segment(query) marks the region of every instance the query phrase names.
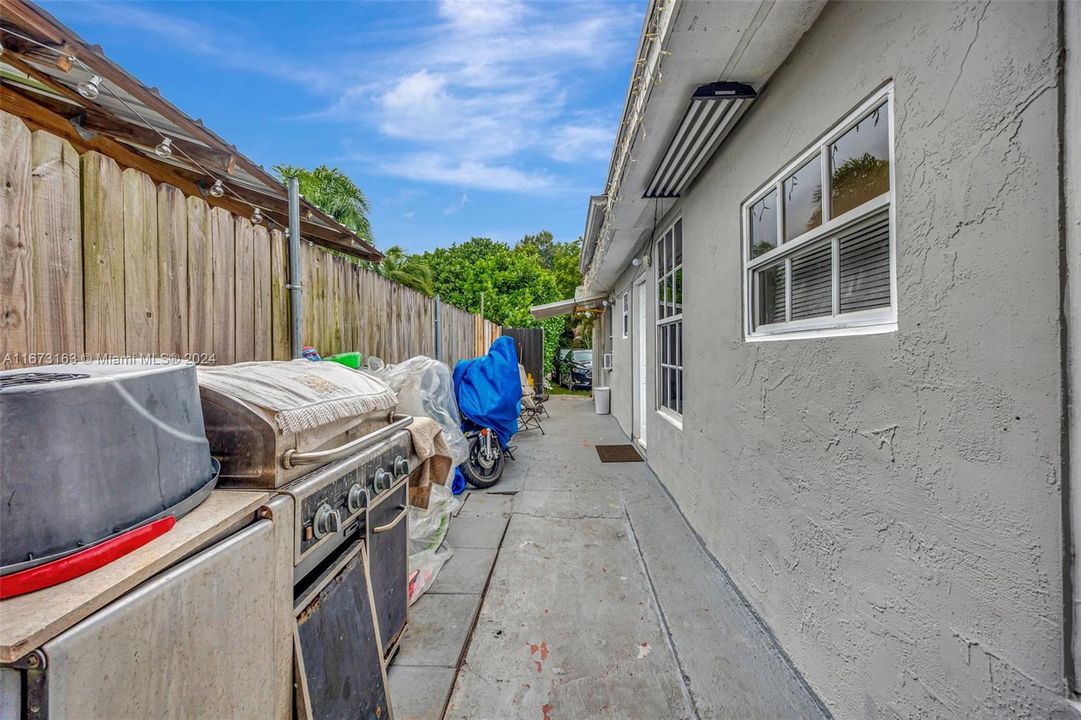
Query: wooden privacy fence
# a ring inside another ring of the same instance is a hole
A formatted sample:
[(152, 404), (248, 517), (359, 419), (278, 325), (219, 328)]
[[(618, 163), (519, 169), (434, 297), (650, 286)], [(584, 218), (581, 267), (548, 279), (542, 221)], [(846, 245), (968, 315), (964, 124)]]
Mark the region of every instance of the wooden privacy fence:
[[(209, 206), (201, 197), (187, 197), (172, 185), (156, 185), (148, 176), (94, 151), (79, 155), (70, 143), (42, 130), (31, 131), (20, 119), (0, 110), (0, 368), (136, 355), (178, 356), (218, 364), (289, 357), (288, 247), (283, 233)], [(395, 363), (418, 354), (435, 356), (436, 300), (388, 280), (348, 259), (305, 241), (301, 243), (303, 341), (326, 355), (353, 349)], [(450, 363), (484, 353), (501, 328), (474, 315), (443, 304), (440, 358)]]

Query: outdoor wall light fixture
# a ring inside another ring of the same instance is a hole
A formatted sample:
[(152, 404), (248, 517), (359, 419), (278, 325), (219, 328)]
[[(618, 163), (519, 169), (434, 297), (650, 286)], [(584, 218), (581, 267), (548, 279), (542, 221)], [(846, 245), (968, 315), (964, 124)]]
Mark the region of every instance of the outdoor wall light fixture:
[(159, 158), (167, 159), (172, 157), (173, 153), (171, 142), (171, 138), (166, 137), (155, 147), (155, 152)]
[(221, 198), (224, 194), (224, 187), (222, 182), (220, 179), (216, 179), (213, 184), (209, 190), (209, 194), (216, 198)]
[(631, 264), (635, 268), (639, 267), (642, 263), (641, 259), (637, 257), (636, 257), (632, 259)]
[(251, 222), (254, 224), (260, 224), (263, 222), (264, 218), (260, 208), (256, 207), (253, 212), (251, 218)]
[(643, 198), (670, 198), (679, 197), (734, 125), (746, 104), (756, 97), (756, 92), (748, 85), (735, 82), (716, 82), (697, 87), (649, 183)]
[(87, 99), (92, 100), (96, 99), (99, 94), (99, 84), (102, 82), (100, 76), (94, 75), (89, 80), (82, 82), (77, 85), (77, 89), (80, 95)]

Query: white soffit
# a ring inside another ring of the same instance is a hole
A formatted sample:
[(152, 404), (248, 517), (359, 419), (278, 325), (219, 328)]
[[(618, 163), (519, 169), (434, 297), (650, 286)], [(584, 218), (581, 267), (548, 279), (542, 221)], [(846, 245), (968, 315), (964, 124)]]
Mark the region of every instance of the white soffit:
[(643, 198), (670, 198), (679, 197), (727, 135), (744, 109), (756, 96), (754, 89), (745, 84), (734, 82), (713, 82), (696, 88), (658, 165), (643, 194)]

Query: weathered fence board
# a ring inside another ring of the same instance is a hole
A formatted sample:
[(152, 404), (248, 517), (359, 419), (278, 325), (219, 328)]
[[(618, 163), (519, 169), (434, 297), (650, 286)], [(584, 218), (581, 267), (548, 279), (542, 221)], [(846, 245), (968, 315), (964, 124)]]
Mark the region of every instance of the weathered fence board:
[(4, 360), (3, 356), (12, 355), (3, 365), (23, 363), (21, 356), (31, 349), (30, 323), (32, 282), (31, 253), (31, 208), (32, 204), (31, 167), (31, 134), (25, 125), (15, 117), (5, 115), (0, 118), (0, 181), (0, 248), (2, 254), (0, 270), (0, 327), (3, 331), (3, 338), (0, 342), (0, 360)]
[(125, 327), (125, 286), (124, 205), (121, 170), (115, 161), (96, 152), (89, 152), (82, 156), (81, 172), (82, 182), (83, 271), (84, 281), (84, 342), (86, 352), (95, 355), (105, 354), (121, 356), (126, 352)]
[(188, 352), (199, 355), (209, 355), (213, 349), (213, 275), (210, 208), (202, 198), (188, 197), (186, 201), (187, 217), (188, 281)]
[(255, 359), (254, 294), (255, 290), (254, 269), (254, 230), (249, 218), (235, 218), (235, 274), (236, 282), (234, 290), (235, 296), (235, 362), (249, 362)]
[(264, 225), (254, 226), (253, 258), (254, 280), (253, 294), (254, 334), (254, 359), (268, 359), (273, 357), (271, 322), (271, 250), (269, 233)]
[[(32, 132), (16, 117), (0, 110), (0, 357), (4, 368), (49, 361), (49, 354), (87, 354), (97, 357), (165, 353), (222, 363), (291, 357), (288, 243), (280, 229), (258, 226), (167, 185), (156, 186), (148, 176), (93, 151), (80, 157), (70, 144), (42, 130)], [(304, 241), (300, 243), (303, 342), (325, 355), (354, 350), (395, 364), (415, 355), (439, 356), (450, 364), (485, 352), (499, 327), (451, 306), (442, 305), (442, 343), (435, 348), (435, 300), (387, 279), (355, 260)], [(43, 354), (28, 360), (27, 353)]]
[(188, 350), (188, 210), (183, 193), (177, 188), (164, 184), (157, 187), (157, 195), (159, 323), (158, 328), (158, 352), (178, 354)]
[(291, 358), (290, 299), (286, 286), (289, 282), (288, 255), (286, 239), (280, 230), (275, 229), (270, 232), (271, 252), (271, 330), (274, 360), (285, 360)]
[(69, 143), (39, 129), (32, 134), (32, 214), (30, 226), (31, 241), (30, 245), (32, 269), (31, 347), (54, 356), (61, 353), (81, 354), (83, 350), (83, 318), (81, 307), (83, 301), (80, 167), (80, 157)]
[(158, 258), (157, 205), (155, 187), (152, 180), (146, 175), (134, 169), (127, 169), (122, 172), (124, 229), (124, 272), (125, 346), (127, 354), (141, 354), (154, 352), (158, 346)]
[(234, 362), (235, 352), (235, 273), (234, 224), (232, 215), (222, 208), (213, 208), (210, 212), (211, 244), (213, 276), (213, 341), (212, 350), (216, 364), (230, 364)]

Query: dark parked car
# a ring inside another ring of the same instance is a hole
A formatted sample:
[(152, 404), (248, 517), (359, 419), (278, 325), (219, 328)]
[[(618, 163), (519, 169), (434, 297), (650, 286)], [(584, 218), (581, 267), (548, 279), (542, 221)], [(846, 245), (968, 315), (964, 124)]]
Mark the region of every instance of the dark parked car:
[(571, 389), (589, 389), (592, 385), (592, 349), (579, 349), (561, 348), (556, 357), (556, 377), (558, 384)]

